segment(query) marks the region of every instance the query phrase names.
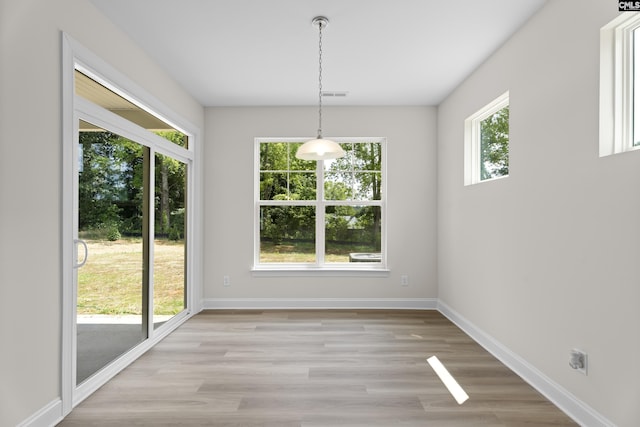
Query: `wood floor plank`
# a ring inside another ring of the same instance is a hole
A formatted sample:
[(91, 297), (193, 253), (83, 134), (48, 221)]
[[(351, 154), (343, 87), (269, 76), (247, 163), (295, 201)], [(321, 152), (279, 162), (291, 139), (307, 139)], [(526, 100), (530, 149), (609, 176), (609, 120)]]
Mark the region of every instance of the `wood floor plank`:
[[(298, 427), (455, 426), (494, 427), (517, 426), (576, 426), (573, 421), (439, 313), (435, 311), (403, 310), (218, 310), (196, 315), (73, 410), (58, 427), (93, 426), (193, 426)], [(436, 354), (471, 397), (462, 405), (457, 404), (425, 360)]]

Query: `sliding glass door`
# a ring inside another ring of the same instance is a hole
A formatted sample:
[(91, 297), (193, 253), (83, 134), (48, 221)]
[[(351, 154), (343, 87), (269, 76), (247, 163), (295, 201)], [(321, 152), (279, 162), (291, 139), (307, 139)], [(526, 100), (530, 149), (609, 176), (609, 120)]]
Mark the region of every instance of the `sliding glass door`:
[(187, 251), (189, 170), (193, 154), (189, 151), (187, 135), (77, 69), (75, 74), (76, 160), (74, 179), (74, 238), (76, 242), (77, 258), (74, 279), (75, 301), (75, 386), (89, 389), (98, 382), (90, 380), (137, 347), (187, 308), (188, 255)]
[(94, 126), (85, 121), (80, 121), (78, 153), (78, 242), (83, 250), (79, 250), (79, 266), (77, 270), (77, 291), (76, 318), (77, 346), (76, 385), (81, 383), (120, 356), (147, 338), (146, 312), (149, 278), (148, 272), (149, 244), (147, 223), (149, 215), (148, 210), (149, 186), (146, 177), (149, 166), (149, 148), (116, 134)]
[(62, 271), (61, 404), (64, 415), (186, 320), (197, 302), (191, 288), (198, 285), (192, 273), (198, 269), (192, 248), (198, 246), (199, 236), (192, 235), (198, 192), (195, 188), (196, 138), (200, 130), (161, 101), (67, 35), (62, 33), (63, 144), (62, 207)]
[[(98, 126), (88, 120), (78, 120), (78, 131), (76, 188), (77, 212), (75, 236), (78, 250), (76, 276), (76, 387), (148, 338), (158, 328), (187, 308), (187, 224), (188, 162), (166, 153), (161, 153), (146, 141), (136, 141), (134, 137), (125, 137), (107, 128), (111, 126)], [(161, 132), (163, 138), (182, 139), (179, 133)]]

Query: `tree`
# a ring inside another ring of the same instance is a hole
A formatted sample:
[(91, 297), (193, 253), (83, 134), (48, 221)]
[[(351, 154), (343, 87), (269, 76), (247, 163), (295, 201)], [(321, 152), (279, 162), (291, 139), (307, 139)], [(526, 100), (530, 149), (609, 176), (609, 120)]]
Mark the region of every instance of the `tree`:
[[(144, 184), (144, 157), (148, 151), (144, 146), (113, 133), (105, 131), (82, 131), (79, 136), (82, 158), (79, 177), (79, 229), (82, 231), (90, 229), (114, 229), (130, 235), (142, 235)], [(184, 217), (186, 182), (186, 164), (167, 156), (156, 154), (155, 168), (155, 213), (157, 234), (182, 238), (184, 234)], [(159, 132), (160, 136), (173, 141), (180, 145), (184, 145), (184, 135), (178, 132)]]
[[(378, 143), (354, 143), (342, 145), (348, 155), (330, 162), (328, 175), (333, 178), (325, 183), (325, 189), (331, 190), (326, 193), (328, 200), (380, 200), (382, 187), (381, 172), (382, 168), (382, 145)], [(352, 220), (340, 225), (346, 227), (369, 230), (367, 242), (375, 248), (379, 248), (381, 244), (381, 210), (372, 206), (364, 208), (353, 209), (354, 215)], [(338, 195), (334, 189), (339, 184), (349, 188)], [(353, 241), (363, 238), (362, 234), (351, 233)], [(328, 227), (339, 229), (340, 224), (328, 224)]]
[(480, 161), (481, 165), (481, 180), (493, 178), (508, 175), (509, 167), (509, 107), (507, 106), (481, 122), (481, 157)]
[(125, 178), (123, 174), (123, 166), (119, 155), (120, 149), (118, 142), (118, 136), (109, 132), (81, 132), (79, 136), (82, 158), (80, 169), (78, 194), (79, 202), (79, 230), (94, 229), (104, 229), (112, 227), (119, 227), (121, 209), (116, 202), (122, 199), (125, 188)]
[[(316, 183), (315, 162), (300, 160), (295, 157), (295, 153), (299, 144), (277, 142), (260, 144), (260, 200), (314, 200), (316, 196)], [(261, 237), (279, 243), (288, 240), (313, 240), (315, 235), (315, 211), (313, 207), (303, 206), (263, 206), (261, 210)]]
[[(184, 206), (186, 182), (186, 165), (180, 161), (164, 155), (156, 154), (155, 161), (155, 178), (156, 220), (155, 222), (156, 234), (175, 237), (184, 235)], [(184, 135), (176, 131), (158, 131), (157, 134), (162, 137), (179, 145), (184, 146)], [(174, 225), (172, 218), (178, 220)]]

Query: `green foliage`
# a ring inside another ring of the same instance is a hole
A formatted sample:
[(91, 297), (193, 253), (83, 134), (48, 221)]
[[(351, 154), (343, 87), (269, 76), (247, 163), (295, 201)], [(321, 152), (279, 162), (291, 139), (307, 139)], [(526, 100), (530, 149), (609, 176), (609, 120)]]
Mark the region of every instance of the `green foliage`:
[[(357, 205), (357, 200), (380, 200), (382, 188), (382, 145), (378, 143), (354, 143), (342, 145), (347, 154), (345, 157), (330, 162), (326, 173), (327, 179), (325, 183), (325, 199), (330, 200), (353, 200)], [(328, 208), (326, 220), (326, 228), (327, 242), (355, 242), (370, 244), (379, 249), (381, 244), (381, 208), (373, 206), (364, 207), (363, 206), (337, 206)]]
[(261, 208), (261, 237), (277, 243), (287, 240), (302, 240), (313, 241), (315, 238), (315, 208), (311, 206), (265, 206)]
[(184, 239), (184, 224), (185, 208), (179, 208), (171, 213), (171, 226), (169, 230), (168, 238), (173, 241)]
[[(144, 186), (144, 163), (149, 150), (141, 145), (110, 132), (102, 131), (80, 132), (81, 158), (78, 195), (79, 201), (79, 229), (103, 239), (120, 239), (122, 233), (131, 236), (138, 236), (142, 235)], [(156, 235), (166, 236), (170, 235), (176, 240), (184, 237), (184, 217), (187, 171), (186, 164), (167, 156), (156, 154), (155, 169), (155, 225)], [(178, 132), (157, 132), (162, 136), (182, 146), (186, 145), (186, 137)]]
[(107, 232), (106, 236), (107, 240), (112, 241), (116, 241), (121, 239), (121, 234), (116, 225), (112, 224), (107, 228)]
[(173, 241), (178, 241), (182, 239), (183, 235), (180, 229), (176, 226), (172, 226), (170, 230), (169, 231), (168, 238)]
[[(380, 200), (382, 185), (381, 179), (382, 161), (382, 145), (378, 143), (351, 143), (342, 145), (346, 153), (345, 157), (329, 162), (328, 175), (329, 179), (343, 183), (351, 189), (347, 194), (348, 197), (357, 200)], [(343, 200), (345, 199), (332, 198), (327, 200)]]
[(509, 107), (507, 106), (481, 122), (481, 160), (481, 180), (493, 178), (508, 175), (509, 171)]
[(156, 220), (155, 227), (156, 235), (164, 236), (168, 236), (174, 228), (184, 230), (184, 214), (175, 216), (175, 213), (185, 209), (185, 202), (187, 171), (186, 164), (172, 158), (160, 154), (156, 154), (155, 163), (155, 216)]
[(357, 220), (355, 207), (351, 206), (329, 206), (325, 215), (325, 238), (329, 241), (350, 241), (353, 233), (350, 231), (361, 228)]
[(187, 148), (187, 144), (188, 140), (187, 136), (180, 132), (176, 130), (169, 131), (156, 131), (155, 133), (160, 136), (172, 142), (181, 147)]
[(139, 214), (137, 206), (141, 204), (142, 193), (141, 189), (142, 179), (142, 147), (112, 133), (108, 132), (81, 132), (79, 136), (80, 140), (82, 156), (82, 162), (80, 166), (78, 195), (79, 201), (79, 230), (100, 229), (113, 225), (117, 226), (122, 223), (124, 218)]
[(353, 198), (352, 187), (348, 184), (346, 179), (342, 180), (337, 179), (335, 175), (330, 173), (326, 173), (327, 179), (324, 184), (325, 200), (348, 200)]
[(302, 160), (295, 157), (295, 153), (301, 144), (283, 143), (260, 143), (260, 200), (316, 200), (316, 183), (315, 162)]
[(120, 240), (122, 236), (120, 230), (120, 223), (113, 221), (112, 222), (102, 223), (94, 227), (88, 228), (79, 232), (80, 238), (87, 240), (102, 240), (115, 241)]

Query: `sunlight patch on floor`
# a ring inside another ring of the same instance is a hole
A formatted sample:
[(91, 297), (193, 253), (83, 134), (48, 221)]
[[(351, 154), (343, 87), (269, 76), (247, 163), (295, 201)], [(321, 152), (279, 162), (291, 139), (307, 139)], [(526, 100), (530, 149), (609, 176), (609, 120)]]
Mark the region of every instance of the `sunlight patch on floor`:
[(467, 394), (439, 360), (435, 355), (427, 359), (428, 362), (431, 366), (457, 402), (458, 404), (462, 404), (470, 398)]

